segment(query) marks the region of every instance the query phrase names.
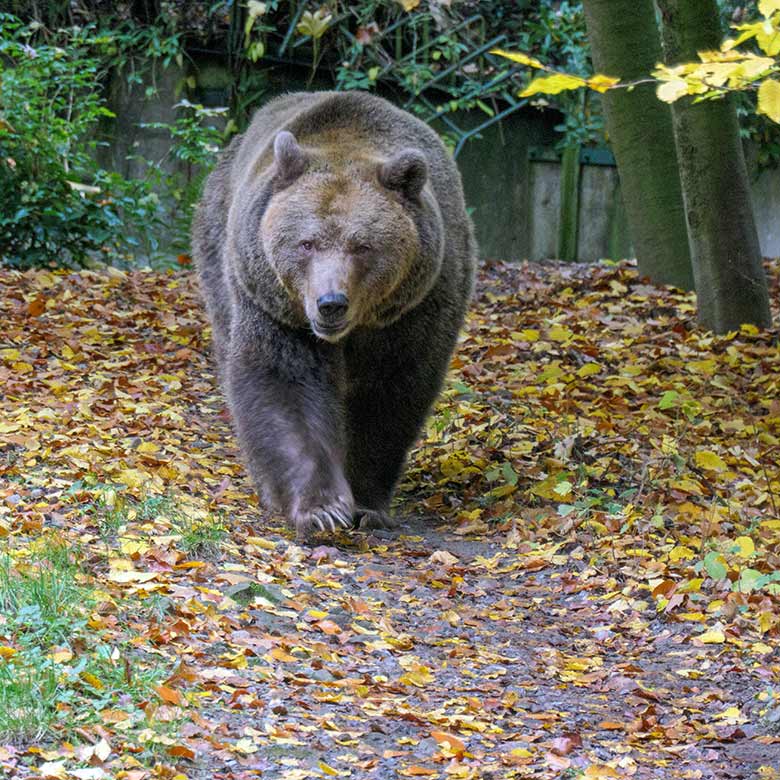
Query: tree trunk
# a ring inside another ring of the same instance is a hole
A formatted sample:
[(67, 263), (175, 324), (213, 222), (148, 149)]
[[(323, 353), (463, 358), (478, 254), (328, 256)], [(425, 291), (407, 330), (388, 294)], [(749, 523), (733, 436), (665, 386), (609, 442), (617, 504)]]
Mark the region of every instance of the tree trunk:
[[(670, 284), (689, 290), (693, 288), (693, 278), (678, 167), (676, 159), (670, 108), (656, 99), (653, 85), (647, 84), (631, 90), (614, 90), (603, 95), (606, 124), (612, 148), (616, 158), (630, 231), (640, 271), (656, 282)], [(652, 0), (583, 0), (594, 65), (597, 71), (626, 80), (646, 78), (661, 58), (661, 44)]]
[[(748, 178), (735, 107), (730, 97), (693, 104), (693, 98), (679, 99), (672, 107), (677, 155), (679, 161), (697, 296), (699, 323), (719, 333), (737, 329), (745, 322), (764, 327), (771, 325), (767, 286), (752, 208)], [(716, 0), (657, 0), (661, 15), (661, 29), (665, 60), (669, 64), (697, 60), (697, 51), (719, 49), (722, 35)]]

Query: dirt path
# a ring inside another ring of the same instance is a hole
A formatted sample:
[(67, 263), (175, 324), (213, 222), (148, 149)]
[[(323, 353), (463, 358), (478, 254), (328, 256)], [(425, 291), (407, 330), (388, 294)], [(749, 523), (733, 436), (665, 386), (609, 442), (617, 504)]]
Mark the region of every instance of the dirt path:
[(232, 744), (251, 733), (255, 752), (239, 760), (234, 753), (222, 763), (212, 753), (193, 777), (240, 777), (299, 778), (328, 775), (370, 778), (421, 777), (605, 777), (722, 779), (772, 777), (768, 770), (780, 767), (780, 742), (760, 723), (754, 697), (766, 683), (748, 655), (736, 647), (693, 645), (685, 630), (659, 620), (651, 602), (609, 593), (610, 577), (548, 547), (520, 554), (497, 538), (472, 542), (422, 522), (410, 524), (397, 539), (369, 539), (370, 550), (318, 547), (291, 566), (288, 587), (296, 596), (269, 611), (254, 607), (228, 642), (257, 650), (257, 643), (287, 641), (274, 667), (256, 658), (228, 685), (243, 693), (226, 693), (204, 707), (205, 729)]

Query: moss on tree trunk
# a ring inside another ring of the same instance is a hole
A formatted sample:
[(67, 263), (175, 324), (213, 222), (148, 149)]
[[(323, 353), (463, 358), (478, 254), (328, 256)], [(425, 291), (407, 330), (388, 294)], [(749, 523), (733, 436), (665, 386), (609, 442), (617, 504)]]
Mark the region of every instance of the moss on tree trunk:
[[(745, 322), (764, 327), (771, 325), (767, 287), (752, 208), (748, 178), (735, 107), (728, 98), (694, 104), (692, 98), (685, 98), (673, 104), (674, 130), (685, 204), (700, 323), (718, 332), (736, 329)], [(722, 36), (716, 0), (657, 0), (661, 15), (661, 29), (665, 61), (670, 64), (696, 60), (698, 51), (719, 48)]]
[[(670, 108), (656, 99), (653, 85), (642, 85), (631, 91), (616, 90), (603, 95), (606, 124), (611, 144), (617, 161), (626, 213), (640, 271), (656, 282), (672, 284), (685, 289), (693, 289), (693, 278), (678, 167), (676, 157)], [(627, 80), (645, 79), (661, 58), (661, 44), (652, 0), (583, 0), (595, 70)]]

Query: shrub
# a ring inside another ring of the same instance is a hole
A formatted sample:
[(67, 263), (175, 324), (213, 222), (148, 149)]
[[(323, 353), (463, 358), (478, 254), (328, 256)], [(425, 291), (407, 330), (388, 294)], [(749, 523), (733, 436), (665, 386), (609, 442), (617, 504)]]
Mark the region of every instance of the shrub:
[(9, 14), (0, 14), (0, 193), (0, 262), (19, 268), (47, 265), (81, 266), (97, 258), (111, 262), (126, 260), (134, 245), (129, 236), (154, 229), (158, 199), (147, 189), (136, 187), (116, 175), (98, 168), (94, 156), (99, 121), (112, 114), (104, 105), (101, 87), (102, 67), (91, 29), (74, 28), (52, 34), (34, 22), (26, 26)]

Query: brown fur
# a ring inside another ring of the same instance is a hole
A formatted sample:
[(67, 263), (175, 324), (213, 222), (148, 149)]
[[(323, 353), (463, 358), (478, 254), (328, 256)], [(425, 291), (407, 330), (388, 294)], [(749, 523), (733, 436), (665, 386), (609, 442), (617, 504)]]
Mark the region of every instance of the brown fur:
[(222, 379), (248, 469), (267, 502), (283, 510), (302, 536), (337, 523), (387, 524), (390, 498), (404, 461), (441, 386), (472, 289), (476, 249), (456, 167), (434, 132), (410, 115), (367, 93), (298, 93), (278, 98), (259, 111), (247, 132), (232, 143), (209, 178), (194, 224), (193, 248), (210, 317)]

